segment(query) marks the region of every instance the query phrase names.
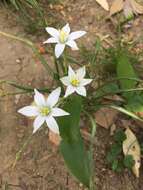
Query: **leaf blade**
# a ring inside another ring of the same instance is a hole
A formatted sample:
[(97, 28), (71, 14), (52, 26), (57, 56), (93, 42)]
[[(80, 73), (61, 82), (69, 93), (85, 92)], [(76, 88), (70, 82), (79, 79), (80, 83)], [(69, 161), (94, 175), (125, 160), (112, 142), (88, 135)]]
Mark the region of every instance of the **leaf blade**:
[(71, 114), (67, 117), (60, 118), (58, 119), (58, 123), (60, 127), (60, 134), (62, 138), (62, 140), (60, 146), (60, 150), (62, 154), (66, 164), (70, 170), (71, 173), (82, 183), (89, 188), (90, 184), (91, 173), (90, 169), (89, 156), (85, 149), (83, 140), (81, 136), (79, 123), (80, 119), (80, 115), (82, 107), (82, 102), (81, 97), (77, 96), (73, 96), (64, 106), (65, 110)]

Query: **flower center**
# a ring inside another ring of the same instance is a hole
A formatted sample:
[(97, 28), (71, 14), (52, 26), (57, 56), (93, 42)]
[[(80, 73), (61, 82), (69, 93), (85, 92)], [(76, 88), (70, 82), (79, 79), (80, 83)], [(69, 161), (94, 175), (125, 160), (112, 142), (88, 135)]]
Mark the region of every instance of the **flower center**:
[(49, 107), (42, 107), (40, 110), (40, 114), (43, 116), (48, 116), (51, 110)]
[(71, 80), (71, 82), (72, 86), (77, 87), (79, 85), (80, 81), (77, 79), (75, 78)]
[(62, 30), (60, 30), (60, 35), (59, 39), (61, 43), (65, 43), (67, 41), (68, 35), (67, 33)]

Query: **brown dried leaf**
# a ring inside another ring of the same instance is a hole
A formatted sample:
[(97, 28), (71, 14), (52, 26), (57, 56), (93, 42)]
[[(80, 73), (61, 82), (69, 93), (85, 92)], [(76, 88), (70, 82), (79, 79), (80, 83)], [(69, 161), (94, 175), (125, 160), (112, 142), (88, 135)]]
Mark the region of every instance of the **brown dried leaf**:
[(127, 138), (123, 143), (123, 151), (124, 155), (132, 155), (135, 162), (135, 163), (132, 169), (133, 172), (138, 179), (139, 175), (139, 170), (141, 163), (141, 159), (140, 146), (136, 137), (134, 133), (128, 128), (127, 128), (125, 132), (125, 133), (127, 137)]
[(133, 9), (134, 14), (143, 14), (143, 6), (138, 3), (134, 0), (129, 0), (131, 5)]
[(110, 15), (111, 15), (115, 14), (119, 12), (123, 9), (124, 5), (124, 4), (123, 0), (114, 0), (114, 1), (111, 6), (110, 11)]
[(117, 117), (118, 111), (110, 108), (102, 108), (95, 113), (96, 123), (101, 126), (107, 129), (112, 125)]
[(56, 134), (49, 130), (49, 141), (55, 145), (58, 146), (60, 143), (61, 138), (60, 137), (58, 134)]
[(102, 6), (105, 10), (109, 11), (109, 5), (107, 1), (108, 0), (96, 0), (96, 2)]

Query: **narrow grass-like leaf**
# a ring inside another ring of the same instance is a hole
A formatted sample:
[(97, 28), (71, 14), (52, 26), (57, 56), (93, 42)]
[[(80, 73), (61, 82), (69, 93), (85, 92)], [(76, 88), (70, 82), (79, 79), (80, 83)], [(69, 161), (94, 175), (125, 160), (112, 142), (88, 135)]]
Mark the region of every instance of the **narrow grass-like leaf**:
[(111, 108), (115, 109), (133, 118), (133, 119), (137, 119), (138, 120), (143, 121), (143, 120), (132, 112), (129, 111), (122, 107), (115, 106), (111, 106)]

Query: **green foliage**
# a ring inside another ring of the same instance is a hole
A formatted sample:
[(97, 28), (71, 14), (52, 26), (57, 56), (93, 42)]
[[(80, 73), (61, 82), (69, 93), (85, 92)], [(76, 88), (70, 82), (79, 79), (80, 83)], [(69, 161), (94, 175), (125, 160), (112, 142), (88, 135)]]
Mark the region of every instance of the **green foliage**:
[(102, 48), (101, 43), (102, 42), (98, 39), (97, 39), (95, 44), (94, 45), (93, 49), (92, 50), (90, 49), (91, 50), (88, 49), (84, 46), (83, 45), (80, 51), (82, 57), (84, 61), (88, 64), (90, 64), (90, 66), (94, 66), (97, 64), (98, 56), (97, 58), (98, 54), (99, 53), (100, 53)]
[(114, 138), (114, 139), (117, 143), (122, 144), (125, 139), (126, 141), (126, 136), (123, 130), (119, 130), (115, 133)]
[(82, 102), (81, 97), (77, 96), (73, 96), (71, 99), (70, 97), (64, 106), (65, 110), (71, 114), (67, 117), (68, 116), (64, 117), (58, 119), (58, 123), (60, 127), (60, 134), (62, 138), (62, 141), (60, 145), (60, 149), (67, 166), (70, 170), (71, 173), (82, 183), (89, 188), (91, 172), (90, 171), (90, 167), (89, 156), (85, 149), (83, 141), (81, 136), (80, 131), (79, 123), (81, 110), (82, 106)]
[(124, 157), (123, 155), (122, 148), (122, 144), (123, 142), (126, 138), (126, 136), (123, 130), (118, 130), (114, 135), (114, 143), (111, 145), (110, 150), (107, 155), (107, 161), (111, 166), (112, 170), (116, 172), (121, 172), (125, 168), (131, 169), (133, 167), (134, 163), (133, 157), (130, 155), (128, 155)]
[(133, 112), (143, 112), (143, 93), (141, 92), (140, 94), (139, 92), (137, 93), (130, 99), (129, 100), (127, 105), (125, 106), (127, 110), (129, 110)]
[(124, 166), (129, 169), (132, 169), (133, 165), (134, 167), (135, 161), (133, 160), (133, 156), (131, 155), (126, 155), (124, 159)]
[(63, 0), (46, 0), (47, 3), (53, 4), (62, 3)]
[(12, 7), (16, 10), (19, 15), (18, 20), (19, 18), (19, 22), (23, 24), (25, 26), (25, 30), (30, 33), (33, 33), (40, 29), (44, 29), (42, 28), (46, 26), (46, 23), (45, 14), (41, 4), (38, 0), (8, 0), (10, 1), (6, 1), (5, 4), (6, 6), (6, 4)]
[(132, 112), (129, 111), (124, 108), (116, 106), (111, 106), (112, 108), (117, 110), (127, 115), (128, 116), (133, 118), (134, 119), (138, 120), (143, 121), (142, 119)]
[(95, 94), (95, 98), (98, 98), (104, 96), (106, 94), (116, 94), (119, 90), (119, 88), (117, 84), (113, 83), (108, 83), (104, 85), (97, 89)]
[(23, 7), (21, 6), (28, 6), (30, 8), (34, 7), (35, 8), (39, 9), (39, 5), (37, 1), (38, 0), (24, 0), (26, 1), (20, 0), (9, 0), (10, 3), (18, 10), (19, 10)]
[[(136, 87), (137, 82), (133, 80), (129, 80), (128, 78), (137, 78), (137, 77), (133, 68), (131, 64), (129, 59), (128, 54), (124, 49), (121, 49), (117, 54), (117, 77), (120, 78), (124, 78), (124, 80), (120, 80), (120, 85), (122, 90), (128, 89), (132, 89)], [(134, 96), (134, 92), (125, 92), (127, 93), (123, 93), (123, 94), (126, 98), (130, 98)]]

